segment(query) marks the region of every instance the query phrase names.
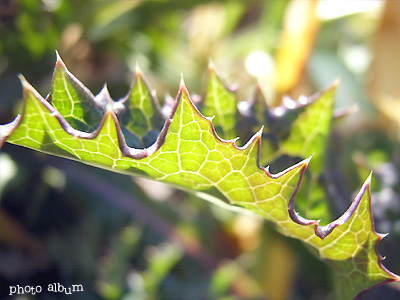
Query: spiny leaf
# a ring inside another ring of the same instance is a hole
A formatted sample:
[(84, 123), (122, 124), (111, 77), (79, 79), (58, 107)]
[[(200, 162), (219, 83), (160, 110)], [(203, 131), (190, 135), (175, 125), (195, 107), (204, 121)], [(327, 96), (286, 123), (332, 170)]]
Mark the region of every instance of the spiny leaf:
[[(286, 154), (295, 157), (308, 157), (313, 154), (313, 161), (318, 161), (311, 167), (315, 173), (320, 173), (325, 153), (320, 149), (324, 149), (329, 135), (332, 115), (334, 94), (338, 83), (337, 81), (327, 89), (310, 97), (301, 96), (297, 101), (286, 96), (279, 107), (268, 107), (258, 91), (248, 107), (253, 110), (259, 124), (265, 124), (264, 133), (272, 138), (274, 146), (269, 148), (276, 150), (264, 159), (270, 159)], [(261, 115), (260, 111), (264, 112)]]
[(96, 97), (77, 79), (70, 73), (57, 53), (57, 61), (53, 77), (53, 83), (51, 97), (51, 103), (72, 127), (80, 131), (91, 132), (97, 128), (108, 105), (117, 115), (126, 141), (129, 146), (137, 148), (145, 148), (152, 144), (156, 139), (162, 127), (163, 121), (158, 101), (150, 91), (150, 87), (147, 82), (143, 77), (139, 68), (137, 68), (134, 82), (128, 94), (123, 98), (115, 103), (111, 98), (105, 85), (101, 92)]
[[(314, 95), (314, 99), (303, 97), (299, 99), (300, 105), (304, 106), (301, 112), (292, 124), (290, 132), (287, 138), (280, 143), (279, 151), (292, 156), (307, 157), (313, 154), (313, 164), (310, 165), (309, 172), (309, 184), (299, 192), (303, 195), (299, 197), (295, 207), (302, 212), (309, 218), (319, 218), (325, 222), (329, 221), (331, 216), (327, 201), (324, 201), (324, 187), (318, 182), (323, 170), (325, 155), (325, 148), (328, 143), (333, 107), (334, 92), (338, 83), (337, 82), (324, 92)], [(295, 108), (297, 103), (290, 99), (284, 99), (283, 103), (286, 107)]]
[(88, 132), (92, 131), (98, 127), (102, 117), (102, 111), (107, 104), (102, 101), (98, 101), (91, 92), (72, 75), (67, 69), (57, 53), (57, 61), (53, 76), (53, 81), (51, 97), (51, 103), (72, 127), (78, 130)]
[[(121, 106), (119, 108), (119, 118), (126, 139), (129, 146), (137, 148), (144, 148), (150, 146), (155, 141), (161, 130), (163, 121), (158, 101), (150, 91), (150, 87), (143, 77), (139, 68), (137, 66), (134, 83), (128, 95), (115, 103)], [(132, 139), (139, 138), (139, 142), (129, 142), (126, 136), (133, 136)]]
[[(271, 174), (268, 168), (261, 167), (259, 163), (261, 139), (261, 130), (250, 139), (245, 146), (240, 148), (235, 145), (235, 140), (224, 140), (218, 137), (211, 119), (203, 116), (194, 105), (182, 80), (172, 114), (166, 121), (156, 141), (150, 146), (143, 149), (133, 148), (128, 146), (117, 116), (118, 108), (104, 89), (96, 98), (95, 104), (106, 98), (103, 115), (97, 128), (91, 132), (86, 132), (73, 127), (65, 117), (75, 117), (88, 99), (93, 99), (90, 93), (84, 96), (82, 104), (79, 93), (86, 90), (79, 85), (74, 77), (69, 76), (64, 91), (58, 79), (54, 80), (60, 97), (69, 99), (74, 105), (68, 109), (60, 109), (64, 115), (42, 97), (22, 78), (24, 93), (24, 108), (21, 116), (12, 123), (0, 126), (0, 146), (5, 141), (51, 154), (65, 157), (115, 171), (162, 181), (192, 192), (208, 200), (220, 201), (221, 203), (239, 206), (262, 216), (273, 223), (282, 234), (299, 239), (311, 246), (316, 254), (331, 265), (336, 275), (337, 281), (338, 299), (351, 299), (364, 289), (387, 282), (399, 280), (398, 276), (385, 269), (381, 263), (382, 257), (375, 251), (382, 236), (375, 232), (370, 206), (370, 177), (365, 183), (349, 208), (341, 217), (325, 226), (320, 226), (318, 220), (309, 220), (300, 216), (294, 209), (294, 200), (310, 158), (302, 161), (277, 174)], [(318, 114), (314, 111), (305, 115), (307, 125), (293, 123), (307, 140), (309, 134), (317, 136), (321, 131), (312, 127), (320, 121), (313, 121)], [(130, 120), (124, 125), (137, 134), (135, 120)], [(80, 91), (74, 97), (66, 97), (71, 86)], [(150, 116), (152, 112), (145, 112), (145, 105), (140, 105), (139, 111), (145, 116)], [(321, 94), (320, 98), (331, 97), (328, 93), (334, 93), (331, 89)], [(302, 146), (301, 151), (303, 156), (311, 148)], [(148, 128), (141, 133), (146, 132), (154, 126), (147, 123)], [(130, 97), (134, 97), (136, 102), (137, 93), (132, 92)], [(55, 77), (63, 73), (57, 69)], [(307, 142), (319, 146), (321, 142)], [(94, 127), (83, 119), (82, 123)], [(322, 105), (319, 110), (327, 108)]]
[(207, 89), (203, 102), (203, 106), (202, 110), (205, 116), (215, 116), (215, 120), (213, 120), (214, 127), (215, 127), (218, 134), (222, 137), (228, 139), (236, 138), (237, 136), (236, 130), (237, 114), (237, 100), (235, 95), (231, 89), (226, 86), (216, 74), (213, 64), (210, 62), (209, 67)]
[(300, 158), (305, 158), (313, 155), (313, 162), (307, 170), (307, 174), (298, 195), (296, 203), (296, 207), (301, 213), (309, 218), (317, 218), (328, 223), (331, 217), (328, 204), (325, 200), (325, 192), (324, 188), (320, 182), (320, 177), (322, 173), (325, 159), (325, 148), (328, 143), (332, 115), (334, 94), (338, 81), (325, 90), (310, 97), (302, 96), (296, 101), (286, 96), (279, 107), (268, 107), (258, 89), (253, 99), (249, 104), (249, 108), (259, 124), (267, 124), (263, 132), (265, 137), (262, 142), (262, 152), (261, 161), (268, 163), (274, 162), (279, 165), (282, 160), (286, 165), (289, 161), (288, 156), (293, 159)]
[[(337, 84), (336, 82), (328, 90), (323, 93), (314, 95), (314, 99), (310, 99), (303, 97), (299, 100), (303, 99), (304, 110), (296, 119), (292, 124), (289, 136), (280, 144), (280, 151), (293, 156), (307, 157), (313, 154), (313, 166), (311, 166), (313, 172), (317, 174), (321, 173), (325, 154), (323, 150), (325, 147), (330, 130), (330, 126), (332, 115), (334, 94)], [(286, 99), (282, 103), (289, 102), (285, 105), (292, 108), (296, 108), (296, 102), (290, 99)]]
[(395, 280), (399, 280), (400, 277), (388, 271), (382, 264), (382, 258), (377, 252), (377, 246), (380, 241), (385, 235), (376, 233), (374, 227), (371, 209), (371, 195), (370, 186), (371, 174), (362, 187), (349, 209), (338, 219), (325, 227), (323, 230), (332, 231), (326, 238), (323, 244), (319, 250), (321, 257), (331, 266), (334, 271), (334, 280), (337, 290), (340, 299), (351, 299), (356, 295), (361, 296), (360, 290), (364, 291), (378, 285)]

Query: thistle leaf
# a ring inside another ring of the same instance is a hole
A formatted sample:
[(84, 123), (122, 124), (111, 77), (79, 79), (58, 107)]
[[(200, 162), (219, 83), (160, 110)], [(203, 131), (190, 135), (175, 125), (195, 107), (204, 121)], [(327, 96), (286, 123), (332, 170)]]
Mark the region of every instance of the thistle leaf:
[(102, 111), (107, 104), (97, 100), (91, 92), (68, 71), (65, 65), (57, 53), (57, 60), (53, 76), (52, 92), (50, 101), (54, 107), (72, 127), (78, 130), (88, 132), (92, 131), (97, 128), (101, 120), (103, 112)]
[(164, 121), (162, 117), (158, 101), (152, 93), (149, 85), (138, 67), (137, 68), (134, 83), (130, 91), (127, 96), (117, 102), (115, 102), (121, 126), (128, 145), (137, 148), (144, 148), (150, 146), (155, 141), (161, 130)]
[(226, 86), (216, 74), (213, 64), (211, 62), (209, 66), (207, 89), (203, 102), (203, 106), (202, 110), (205, 116), (215, 116), (213, 123), (218, 134), (222, 137), (228, 139), (236, 138), (237, 136), (236, 130), (237, 116), (237, 99), (232, 89)]
[[(165, 122), (154, 143), (144, 148), (136, 148), (129, 146), (123, 130), (128, 131), (144, 141), (144, 137), (154, 129), (153, 116), (157, 115), (157, 106), (148, 92), (148, 88), (138, 79), (126, 99), (114, 103), (105, 88), (96, 98), (66, 71), (59, 61), (54, 75), (52, 105), (44, 99), (21, 77), (24, 91), (24, 105), (22, 114), (13, 122), (0, 127), (0, 146), (5, 141), (54, 155), (61, 156), (118, 172), (145, 177), (168, 183), (225, 206), (237, 206), (257, 214), (272, 222), (283, 235), (299, 239), (310, 246), (317, 255), (331, 266), (336, 277), (338, 299), (352, 299), (364, 290), (374, 286), (400, 279), (381, 265), (382, 258), (376, 251), (379, 242), (383, 236), (375, 232), (371, 210), (370, 176), (366, 181), (347, 211), (336, 220), (321, 227), (318, 220), (309, 220), (299, 215), (294, 208), (294, 201), (310, 159), (307, 158), (276, 174), (260, 166), (261, 136), (262, 128), (242, 147), (237, 147), (234, 140), (223, 140), (217, 134), (211, 119), (203, 116), (191, 101), (189, 93), (182, 80), (171, 115)], [(281, 149), (289, 151), (289, 143), (296, 144), (296, 154), (307, 155), (309, 151), (319, 151), (327, 128), (314, 128), (320, 124), (317, 117), (323, 115), (327, 104), (317, 105), (296, 121), (293, 126), (294, 134), (302, 136), (307, 142), (301, 146), (301, 138), (289, 135), (287, 145), (283, 145)], [(215, 77), (210, 90), (215, 92), (213, 103), (224, 98), (224, 91), (220, 89), (218, 81)], [(333, 88), (321, 93), (319, 99), (332, 98)], [(128, 102), (128, 115), (125, 120), (120, 114), (125, 108), (118, 110)], [(228, 135), (229, 122), (220, 122), (223, 133)], [(96, 112), (102, 112), (101, 118), (97, 119)], [(327, 122), (327, 115), (322, 118)]]

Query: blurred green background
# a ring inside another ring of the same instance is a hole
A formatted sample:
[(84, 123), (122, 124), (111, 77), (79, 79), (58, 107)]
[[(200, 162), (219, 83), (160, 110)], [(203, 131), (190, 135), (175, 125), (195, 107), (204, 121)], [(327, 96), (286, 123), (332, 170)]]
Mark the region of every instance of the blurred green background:
[[(257, 82), (270, 106), (279, 105), (283, 94), (296, 98), (302, 94), (309, 95), (325, 87), (337, 78), (342, 79), (336, 97), (336, 115), (355, 109), (354, 114), (335, 120), (326, 163), (338, 211), (332, 214), (338, 216), (345, 210), (369, 172), (373, 170), (373, 210), (377, 232), (391, 233), (379, 246), (380, 253), (388, 258), (383, 263), (393, 272), (400, 274), (400, 150), (398, 145), (400, 120), (400, 1), (295, 0), (269, 1), (196, 1), (19, 0), (0, 0), (0, 124), (10, 122), (20, 110), (22, 91), (17, 75), (21, 73), (44, 96), (49, 92), (56, 48), (70, 71), (96, 94), (106, 82), (114, 100), (122, 97), (129, 91), (137, 63), (163, 103), (165, 96), (177, 94), (181, 73), (191, 94), (204, 93), (207, 65), (211, 59), (225, 82), (237, 86), (239, 101), (250, 99)], [(300, 242), (284, 238), (259, 220), (228, 211), (161, 184), (112, 173), (6, 144), (0, 154), (0, 275), (1, 299), (7, 299), (10, 285), (35, 286), (58, 282), (67, 287), (81, 283), (85, 291), (68, 295), (41, 292), (36, 296), (20, 295), (17, 299), (194, 299), (238, 300), (243, 299), (333, 299), (331, 278), (327, 267), (311, 255)], [(399, 283), (376, 288), (361, 299), (400, 299)]]

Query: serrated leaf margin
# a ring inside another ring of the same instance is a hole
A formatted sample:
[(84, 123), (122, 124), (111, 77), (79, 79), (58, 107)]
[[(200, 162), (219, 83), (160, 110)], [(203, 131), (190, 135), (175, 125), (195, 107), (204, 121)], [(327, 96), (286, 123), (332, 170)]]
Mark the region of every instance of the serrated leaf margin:
[[(210, 123), (214, 136), (220, 141), (232, 145), (238, 150), (245, 150), (252, 144), (257, 143), (258, 152), (257, 164), (260, 169), (265, 171), (269, 177), (275, 179), (296, 168), (302, 168), (301, 176), (289, 202), (288, 210), (291, 220), (300, 225), (306, 226), (313, 225), (315, 233), (322, 241), (339, 226), (345, 223), (352, 217), (365, 193), (368, 189), (368, 197), (369, 205), (371, 202), (370, 189), (372, 173), (367, 179), (347, 210), (337, 219), (324, 226), (319, 225), (319, 220), (310, 220), (302, 217), (295, 211), (294, 206), (295, 197), (301, 183), (303, 175), (311, 158), (310, 157), (277, 174), (270, 173), (269, 168), (260, 166), (261, 137), (262, 128), (242, 147), (236, 146), (235, 141), (238, 139), (224, 140), (218, 135), (215, 129), (211, 118), (203, 116), (191, 99), (182, 77), (177, 96), (169, 118), (165, 120), (163, 127), (157, 139), (150, 147), (142, 149), (137, 149), (129, 147), (126, 142), (117, 117), (111, 105), (106, 105), (103, 117), (97, 129), (90, 133), (77, 130), (72, 127), (58, 111), (35, 90), (26, 80), (23, 76), (20, 76), (24, 92), (24, 103), (21, 116), (20, 114), (10, 124), (0, 125), (0, 149), (11, 134), (18, 127), (22, 120), (27, 99), (26, 94), (31, 92), (37, 100), (41, 102), (50, 113), (57, 119), (64, 131), (72, 136), (84, 139), (93, 139), (97, 137), (103, 127), (106, 120), (111, 117), (115, 123), (120, 151), (126, 157), (139, 160), (154, 154), (163, 144), (173, 117), (182, 98), (182, 93), (186, 94), (193, 109), (204, 119)], [(388, 279), (380, 284), (370, 287), (359, 293), (354, 299), (358, 299), (364, 293), (372, 288), (386, 283), (400, 280), (399, 276), (391, 272), (382, 264), (383, 258), (379, 253), (377, 249), (379, 242), (387, 235), (376, 233), (371, 209), (370, 207), (370, 215), (372, 223), (372, 231), (378, 238), (375, 246), (375, 250), (380, 268), (388, 274)], [(321, 91), (309, 97), (309, 99), (315, 99), (325, 91)], [(71, 74), (73, 79), (81, 86), (84, 85)]]

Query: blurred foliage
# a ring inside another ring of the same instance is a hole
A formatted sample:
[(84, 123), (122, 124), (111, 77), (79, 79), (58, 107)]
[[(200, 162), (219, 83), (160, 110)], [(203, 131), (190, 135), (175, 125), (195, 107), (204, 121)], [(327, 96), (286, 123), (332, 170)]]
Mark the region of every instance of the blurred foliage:
[[(334, 122), (323, 175), (333, 216), (338, 216), (347, 208), (353, 191), (357, 190), (369, 172), (373, 169), (373, 209), (377, 232), (390, 232), (391, 238), (380, 243), (380, 253), (389, 258), (383, 263), (396, 273), (400, 273), (400, 199), (399, 122), (398, 61), (396, 57), (400, 36), (400, 29), (396, 24), (400, 10), (396, 1), (342, 1), (329, 8), (329, 1), (197, 1), (1, 0), (0, 5), (0, 124), (8, 123), (14, 117), (22, 93), (16, 74), (21, 73), (44, 95), (49, 89), (56, 48), (74, 74), (92, 90), (98, 93), (105, 81), (114, 99), (125, 95), (134, 78), (136, 61), (160, 95), (175, 94), (179, 84), (179, 75), (183, 72), (188, 89), (202, 95), (207, 64), (211, 59), (228, 83), (237, 83), (240, 101), (249, 99), (257, 82), (268, 103), (277, 105), (284, 94), (296, 98), (301, 94), (310, 94), (341, 78), (335, 105), (337, 116), (346, 115), (351, 106), (357, 103), (358, 111), (350, 116), (341, 116)], [(284, 238), (259, 221), (211, 206), (191, 196), (145, 181), (135, 180), (7, 145), (0, 154), (1, 173), (0, 248), (0, 277), (1, 297), (6, 298), (9, 285), (43, 285), (56, 281), (65, 285), (82, 284), (86, 292), (66, 296), (42, 293), (32, 299), (218, 299), (329, 299), (330, 277), (324, 265), (307, 252), (299, 242)], [(399, 288), (396, 284), (377, 288), (361, 299), (399, 299)], [(304, 12), (318, 16), (311, 22), (305, 22)], [(289, 85), (283, 85), (285, 78), (292, 78)], [(293, 62), (285, 67), (285, 60)], [(102, 186), (101, 192), (94, 186)]]

